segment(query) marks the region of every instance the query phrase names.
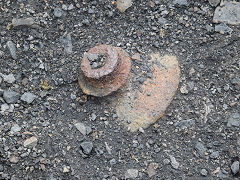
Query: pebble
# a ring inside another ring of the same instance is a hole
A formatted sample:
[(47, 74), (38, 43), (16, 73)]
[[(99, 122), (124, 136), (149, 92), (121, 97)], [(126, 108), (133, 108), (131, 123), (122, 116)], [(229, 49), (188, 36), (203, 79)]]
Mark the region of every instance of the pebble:
[(116, 4), (117, 2), (117, 8), (121, 13), (125, 12), (128, 8), (132, 6), (132, 0), (117, 0)]
[(139, 53), (137, 53), (133, 55), (132, 58), (134, 60), (136, 60), (141, 61), (141, 57)]
[(15, 134), (21, 131), (21, 128), (18, 124), (14, 124), (11, 128), (11, 133), (14, 134)]
[(4, 81), (10, 84), (14, 83), (16, 79), (15, 78), (13, 74), (9, 74), (7, 75), (1, 74), (1, 76), (2, 76)]
[(1, 113), (3, 113), (8, 110), (10, 109), (8, 108), (10, 108), (8, 104), (5, 103), (1, 105)]
[(178, 169), (180, 164), (176, 161), (176, 158), (170, 155), (169, 158), (170, 156), (171, 165), (174, 169)]
[(186, 129), (187, 128), (195, 125), (195, 120), (193, 119), (189, 119), (187, 120), (183, 120), (179, 122), (177, 122), (174, 124), (175, 126), (180, 128), (181, 129)]
[(168, 159), (164, 159), (163, 162), (164, 165), (166, 165), (170, 164), (170, 160)]
[(233, 127), (231, 126), (239, 127), (240, 123), (240, 114), (238, 113), (233, 113), (229, 118), (228, 120), (227, 127)]
[(67, 54), (71, 54), (72, 52), (72, 45), (71, 36), (72, 35), (69, 34), (65, 35), (61, 37), (60, 36), (60, 41), (62, 44), (64, 48), (64, 50)]
[(92, 113), (91, 117), (92, 121), (95, 121), (97, 117), (95, 113)]
[(203, 176), (207, 176), (208, 175), (208, 171), (205, 169), (201, 169), (201, 175)]
[(91, 142), (82, 142), (80, 145), (83, 150), (84, 153), (88, 155), (89, 154), (90, 154), (93, 148), (93, 143)]
[(148, 175), (150, 178), (154, 176), (154, 174), (155, 176), (157, 172), (156, 171), (156, 165), (158, 164), (154, 163), (150, 163), (147, 170)]
[(68, 166), (64, 166), (63, 169), (63, 173), (67, 173), (70, 172), (70, 167)]
[(139, 173), (137, 169), (128, 169), (125, 173), (125, 179), (133, 179), (137, 178)]
[(4, 91), (3, 96), (4, 100), (8, 103), (16, 103), (20, 97), (20, 94), (14, 91)]
[(207, 150), (203, 143), (199, 142), (197, 142), (195, 146), (195, 148), (200, 156), (203, 158), (205, 157), (205, 153)]
[(0, 163), (0, 171), (1, 173), (4, 169), (2, 165)]
[(221, 0), (208, 0), (211, 6), (215, 7), (219, 4)]
[(180, 92), (183, 94), (188, 94), (189, 91), (188, 90), (186, 85), (184, 85), (180, 88)]
[(82, 123), (77, 123), (73, 125), (75, 125), (75, 126), (78, 130), (78, 132), (79, 130), (81, 134), (85, 136), (87, 133), (86, 126)]
[(31, 148), (35, 147), (37, 144), (38, 140), (34, 135), (33, 137), (26, 139), (23, 144), (24, 147)]
[(110, 165), (115, 165), (117, 163), (115, 159), (114, 158), (110, 160)]
[(214, 13), (213, 22), (216, 23), (220, 23), (222, 22), (233, 25), (237, 25), (240, 24), (240, 2), (235, 2), (229, 1), (231, 2), (225, 1), (223, 1), (220, 6), (217, 7)]
[(215, 31), (220, 33), (221, 34), (225, 34), (226, 33), (231, 34), (233, 30), (234, 29), (232, 29), (225, 24), (226, 23), (222, 23), (220, 24), (215, 26)]
[(18, 18), (13, 18), (12, 20), (12, 24), (14, 27), (21, 26), (32, 26), (34, 23), (34, 19), (32, 18), (22, 18), (16, 19)]
[(173, 3), (173, 4), (182, 5), (186, 5), (184, 6), (188, 5), (188, 1), (186, 0), (174, 0)]
[(17, 156), (11, 156), (9, 160), (10, 162), (15, 164), (18, 163), (19, 159)]
[(32, 93), (28, 92), (26, 92), (21, 96), (21, 100), (27, 103), (27, 104), (31, 104), (35, 99), (37, 96)]
[(210, 158), (215, 159), (217, 159), (219, 156), (219, 152), (217, 151), (215, 151), (210, 154)]
[(239, 171), (239, 161), (234, 161), (232, 165), (231, 164), (231, 169), (234, 175), (238, 173)]
[(63, 15), (63, 10), (62, 9), (57, 7), (57, 8), (54, 9), (54, 16), (59, 18), (60, 17)]

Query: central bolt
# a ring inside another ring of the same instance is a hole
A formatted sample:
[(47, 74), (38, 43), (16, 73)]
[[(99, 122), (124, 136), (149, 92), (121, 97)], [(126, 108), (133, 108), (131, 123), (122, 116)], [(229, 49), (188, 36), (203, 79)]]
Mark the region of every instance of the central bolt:
[[(118, 55), (117, 51), (109, 46), (99, 46), (94, 53), (88, 52), (84, 57), (82, 60), (81, 67), (81, 69), (86, 77), (94, 79), (98, 79), (110, 74), (111, 73), (113, 72), (118, 64)], [(102, 59), (105, 62), (101, 62)]]

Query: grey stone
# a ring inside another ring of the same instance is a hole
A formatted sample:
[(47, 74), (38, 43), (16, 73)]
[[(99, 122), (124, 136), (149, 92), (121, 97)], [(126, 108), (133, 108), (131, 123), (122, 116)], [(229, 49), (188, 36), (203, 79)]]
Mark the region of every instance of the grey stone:
[(222, 23), (220, 24), (215, 26), (215, 31), (221, 33), (222, 34), (226, 33), (231, 34), (233, 30), (224, 23)]
[(95, 54), (89, 53), (87, 57), (88, 57), (89, 61), (96, 61), (98, 58), (98, 54)]
[(174, 169), (178, 169), (180, 164), (176, 161), (176, 158), (170, 155), (171, 156), (169, 156), (171, 161), (171, 165)]
[(93, 143), (91, 142), (82, 142), (80, 145), (83, 150), (84, 153), (86, 154), (90, 154), (93, 148)]
[(207, 176), (208, 175), (208, 171), (205, 169), (201, 169), (201, 175), (203, 176)]
[(0, 171), (1, 173), (4, 169), (2, 165), (0, 163)]
[(115, 159), (114, 158), (110, 160), (110, 165), (115, 165), (117, 163)]
[(71, 35), (69, 34), (65, 34), (64, 36), (60, 37), (60, 41), (62, 44), (64, 48), (64, 50), (67, 54), (71, 54), (72, 52), (72, 46)]
[(4, 91), (3, 96), (4, 100), (8, 103), (16, 103), (18, 100), (20, 96), (20, 94), (14, 91)]
[(189, 120), (185, 120), (178, 122), (177, 121), (174, 125), (182, 129), (185, 129), (191, 126), (195, 125), (195, 120), (193, 119), (187, 119)]
[(186, 5), (184, 6), (188, 5), (188, 1), (186, 0), (174, 0), (173, 3), (173, 4), (182, 5)]
[(132, 0), (117, 0), (117, 8), (121, 13), (125, 12), (128, 8), (132, 6)]
[(17, 124), (14, 124), (11, 128), (11, 133), (13, 134), (17, 133), (21, 131), (21, 127)]
[(164, 159), (163, 162), (164, 165), (168, 165), (170, 162), (170, 160), (168, 159)]
[(85, 136), (87, 134), (86, 131), (86, 126), (82, 123), (78, 123), (74, 124), (75, 126), (78, 130), (78, 132), (79, 130), (81, 134)]
[(207, 150), (203, 143), (199, 142), (197, 142), (195, 146), (195, 150), (196, 149), (198, 153), (202, 158), (205, 157), (205, 153)]
[(59, 18), (60, 17), (63, 15), (63, 10), (62, 9), (57, 7), (56, 9), (55, 7), (53, 14), (54, 12), (54, 16)]
[(29, 104), (33, 102), (37, 96), (32, 93), (28, 92), (26, 92), (21, 96), (21, 100)]
[(97, 117), (95, 113), (92, 113), (91, 117), (92, 121), (95, 121)]
[(236, 2), (230, 1), (231, 2), (225, 1), (223, 1), (216, 9), (214, 14), (213, 21), (215, 23), (220, 23), (222, 22), (233, 25), (237, 25), (240, 24), (240, 2)]
[(217, 159), (219, 156), (219, 152), (217, 151), (215, 151), (210, 154), (210, 158), (215, 159)]
[(231, 126), (239, 127), (240, 123), (240, 114), (238, 113), (233, 113), (229, 118), (228, 120), (227, 127), (233, 127)]
[(211, 6), (215, 7), (219, 4), (221, 0), (208, 0)]
[(125, 173), (125, 179), (133, 179), (137, 178), (139, 173), (137, 169), (128, 169)]
[(37, 144), (38, 140), (34, 135), (33, 137), (26, 139), (23, 144), (24, 147), (31, 148), (35, 147)]
[(18, 18), (13, 18), (12, 20), (12, 24), (14, 27), (21, 26), (32, 26), (34, 23), (34, 19), (32, 18), (22, 18), (16, 19)]
[(3, 113), (9, 109), (10, 108), (8, 104), (5, 103), (1, 105), (1, 113)]
[(17, 58), (17, 53), (15, 45), (12, 41), (8, 41), (6, 44), (10, 52), (12, 58), (16, 60)]
[(237, 161), (233, 162), (233, 164), (231, 165), (231, 169), (234, 175), (238, 173), (239, 171), (239, 161)]
[(68, 11), (75, 9), (74, 8), (73, 4), (70, 4), (68, 7)]
[(2, 76), (4, 81), (10, 84), (14, 83), (16, 79), (15, 78), (13, 74), (9, 74), (7, 75), (1, 74), (1, 76)]

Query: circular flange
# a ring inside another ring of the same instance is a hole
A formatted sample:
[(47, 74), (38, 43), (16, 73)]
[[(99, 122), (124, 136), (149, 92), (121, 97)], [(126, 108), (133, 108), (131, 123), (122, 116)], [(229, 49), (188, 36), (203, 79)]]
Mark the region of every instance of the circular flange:
[[(82, 67), (80, 68), (78, 77), (78, 81), (81, 88), (85, 94), (101, 97), (106, 96), (119, 89), (120, 88), (127, 82), (129, 74), (131, 70), (131, 60), (129, 56), (125, 51), (120, 48), (114, 47), (107, 45), (101, 45), (97, 46), (93, 47), (95, 48), (90, 49), (88, 53), (104, 53), (98, 50), (103, 49), (112, 49), (112, 52), (116, 51), (117, 53), (118, 58), (116, 67), (111, 72), (106, 75), (104, 75), (99, 78), (99, 76), (93, 76), (98, 78), (90, 78), (86, 76), (85, 77), (86, 72), (82, 70)], [(110, 57), (107, 61), (111, 61)], [(98, 68), (103, 70), (105, 68)], [(82, 59), (87, 58), (86, 56)], [(97, 52), (95, 51), (93, 50), (97, 50)], [(98, 75), (100, 74), (102, 73), (98, 73)]]

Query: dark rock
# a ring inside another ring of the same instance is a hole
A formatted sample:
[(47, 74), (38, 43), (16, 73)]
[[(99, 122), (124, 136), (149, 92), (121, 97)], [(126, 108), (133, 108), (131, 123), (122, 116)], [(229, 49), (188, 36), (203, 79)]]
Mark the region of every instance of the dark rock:
[(20, 97), (20, 94), (14, 91), (4, 91), (3, 96), (4, 100), (8, 103), (16, 103)]

